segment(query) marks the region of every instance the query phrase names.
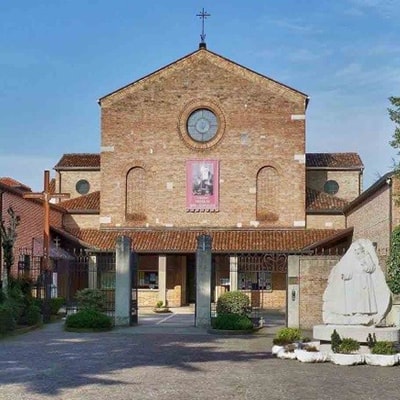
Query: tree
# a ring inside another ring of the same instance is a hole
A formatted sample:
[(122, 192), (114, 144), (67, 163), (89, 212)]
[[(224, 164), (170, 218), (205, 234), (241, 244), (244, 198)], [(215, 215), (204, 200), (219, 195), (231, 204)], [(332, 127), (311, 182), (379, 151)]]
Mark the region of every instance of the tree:
[[(400, 155), (400, 97), (395, 97), (391, 96), (393, 97), (389, 97), (389, 100), (392, 105), (392, 108), (388, 108), (389, 116), (392, 121), (396, 124), (394, 133), (393, 134), (393, 139), (389, 142), (392, 147), (398, 150), (398, 155)], [(395, 171), (398, 175), (400, 172), (400, 163), (395, 163)]]
[(9, 207), (7, 211), (8, 216), (9, 216), (7, 224), (3, 219), (0, 225), (0, 232), (1, 244), (3, 251), (3, 258), (5, 270), (3, 270), (3, 288), (5, 292), (7, 292), (9, 279), (11, 268), (14, 262), (14, 246), (17, 236), (17, 228), (20, 222), (20, 217), (16, 215), (12, 207)]

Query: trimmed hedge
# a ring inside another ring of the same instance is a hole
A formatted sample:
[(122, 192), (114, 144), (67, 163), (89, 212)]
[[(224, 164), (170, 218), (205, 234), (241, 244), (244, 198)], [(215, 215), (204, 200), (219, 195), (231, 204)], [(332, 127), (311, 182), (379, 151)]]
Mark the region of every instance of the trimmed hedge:
[(223, 294), (218, 298), (217, 303), (216, 309), (217, 315), (228, 314), (236, 314), (246, 316), (251, 312), (250, 301), (249, 297), (246, 294), (239, 291), (230, 291)]
[(223, 330), (249, 330), (253, 329), (253, 325), (252, 321), (248, 317), (244, 315), (234, 314), (219, 314), (213, 322), (213, 328)]
[(65, 328), (80, 329), (105, 330), (111, 329), (113, 324), (112, 323), (112, 319), (108, 316), (96, 310), (90, 309), (84, 309), (74, 314), (70, 315), (66, 318)]

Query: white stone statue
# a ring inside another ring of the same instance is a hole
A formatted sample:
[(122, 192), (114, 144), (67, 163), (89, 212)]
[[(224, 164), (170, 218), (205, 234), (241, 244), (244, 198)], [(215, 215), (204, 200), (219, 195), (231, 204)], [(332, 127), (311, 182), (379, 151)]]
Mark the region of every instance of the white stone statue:
[(366, 239), (359, 239), (352, 244), (346, 253), (338, 263), (332, 269), (328, 279), (328, 284), (323, 297), (323, 320), (325, 324), (352, 325), (376, 325), (385, 317), (390, 308), (391, 295), (385, 279), (384, 274), (379, 265), (378, 259), (374, 248), (372, 242)]

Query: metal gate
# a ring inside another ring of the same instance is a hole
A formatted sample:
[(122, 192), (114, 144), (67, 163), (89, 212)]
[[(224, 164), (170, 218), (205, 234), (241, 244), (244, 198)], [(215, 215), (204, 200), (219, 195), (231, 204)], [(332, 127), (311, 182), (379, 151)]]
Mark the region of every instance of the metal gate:
[[(230, 290), (238, 290), (247, 294), (250, 300), (252, 318), (261, 318), (267, 311), (274, 310), (286, 311), (287, 273), (287, 263), (288, 257), (287, 253), (235, 253), (224, 255), (214, 255), (215, 264), (213, 280), (215, 289), (214, 299), (216, 301), (221, 294)], [(214, 302), (213, 313), (215, 316), (215, 304)]]
[[(30, 250), (25, 249), (20, 251), (18, 266), (18, 276), (29, 280), (32, 286), (32, 296), (41, 300), (44, 319), (45, 323), (50, 319), (49, 310), (49, 304), (52, 298), (62, 297), (65, 301), (65, 308), (67, 315), (79, 309), (76, 299), (76, 293), (83, 289), (99, 289), (104, 293), (106, 299), (104, 312), (113, 318), (115, 311), (116, 256), (114, 250), (98, 253), (82, 251), (76, 252), (69, 259), (50, 259), (50, 269), (43, 270), (43, 257), (32, 255)], [(137, 292), (137, 274), (132, 274), (132, 301), (131, 308), (132, 322), (137, 322), (138, 309)], [(134, 265), (136, 258), (133, 253), (131, 266), (135, 272)]]

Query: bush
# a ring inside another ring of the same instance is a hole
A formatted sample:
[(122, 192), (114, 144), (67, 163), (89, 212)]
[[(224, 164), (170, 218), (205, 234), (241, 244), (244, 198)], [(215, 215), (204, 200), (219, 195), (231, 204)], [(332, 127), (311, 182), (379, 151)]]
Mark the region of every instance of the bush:
[(4, 334), (10, 332), (14, 330), (16, 326), (16, 322), (13, 315), (13, 309), (5, 302), (2, 304), (0, 304), (0, 334)]
[(163, 301), (159, 300), (161, 301), (157, 301), (156, 306), (156, 308), (162, 308), (163, 306)]
[(29, 325), (29, 326), (38, 324), (41, 320), (41, 311), (39, 307), (37, 305), (31, 304), (24, 311), (18, 322), (23, 325)]
[(251, 312), (250, 302), (249, 297), (245, 294), (239, 291), (231, 291), (223, 294), (218, 298), (216, 307), (217, 315), (228, 314), (236, 314), (246, 316)]
[(374, 354), (389, 355), (396, 354), (396, 349), (393, 342), (387, 341), (376, 341), (372, 348), (371, 349), (371, 353)]
[(343, 338), (338, 348), (338, 353), (347, 354), (349, 354), (354, 353), (358, 351), (360, 347), (360, 344), (355, 340), (351, 338)]
[(387, 272), (388, 278), (387, 282), (390, 289), (394, 294), (400, 294), (400, 225), (393, 230), (391, 237), (391, 242), (390, 255), (388, 259), (387, 266)]
[(69, 315), (66, 319), (65, 324), (66, 328), (81, 329), (106, 330), (112, 328), (112, 319), (108, 316), (98, 311), (91, 309), (86, 309), (79, 311), (75, 314)]
[(56, 298), (51, 298), (50, 300), (50, 304), (51, 314), (53, 315), (57, 315), (57, 314), (60, 309), (64, 304), (65, 303), (65, 299), (62, 297), (58, 297)]
[(90, 289), (89, 288), (78, 291), (75, 296), (78, 302), (78, 307), (81, 311), (87, 309), (101, 311), (105, 310), (106, 302), (106, 296), (104, 292), (99, 289)]
[(282, 328), (277, 332), (276, 336), (273, 340), (273, 344), (278, 345), (283, 345), (299, 341), (303, 338), (302, 337), (300, 329), (296, 328)]
[(217, 329), (226, 330), (248, 330), (253, 329), (253, 325), (252, 321), (248, 317), (244, 315), (234, 314), (219, 314), (213, 322), (213, 328)]
[(331, 335), (331, 348), (334, 353), (338, 353), (339, 352), (339, 348), (342, 342), (342, 340), (340, 337), (340, 336), (336, 330), (336, 328)]

